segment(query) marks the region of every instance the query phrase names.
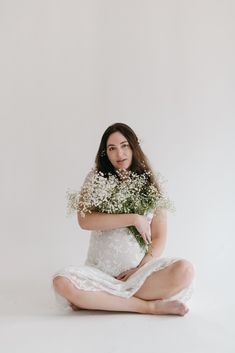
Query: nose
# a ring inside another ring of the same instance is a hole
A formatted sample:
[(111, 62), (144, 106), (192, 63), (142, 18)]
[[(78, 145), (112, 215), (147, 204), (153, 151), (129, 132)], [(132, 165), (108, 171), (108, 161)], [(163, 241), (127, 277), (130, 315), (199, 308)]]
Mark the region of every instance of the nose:
[(117, 154), (116, 155), (118, 160), (122, 158), (123, 154), (123, 150), (121, 148), (117, 148), (116, 152), (117, 150)]

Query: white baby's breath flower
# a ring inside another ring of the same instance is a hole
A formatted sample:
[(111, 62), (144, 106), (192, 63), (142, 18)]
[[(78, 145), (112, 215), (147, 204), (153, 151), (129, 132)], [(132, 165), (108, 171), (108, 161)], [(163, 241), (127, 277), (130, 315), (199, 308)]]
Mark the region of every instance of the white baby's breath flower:
[[(67, 201), (67, 211), (68, 215), (77, 212), (83, 217), (88, 213), (97, 212), (110, 213), (108, 214), (134, 213), (142, 215), (155, 211), (161, 208), (165, 208), (169, 210), (174, 210), (173, 204), (166, 195), (159, 191), (154, 185), (149, 182), (151, 173), (150, 172), (146, 172), (139, 175), (136, 173), (129, 171), (117, 171), (117, 175), (110, 174), (106, 176), (102, 173), (95, 170), (91, 171), (86, 179), (80, 191), (70, 190), (66, 191)], [(148, 249), (143, 239), (134, 226), (130, 226), (129, 229), (136, 238), (139, 244), (147, 251)]]

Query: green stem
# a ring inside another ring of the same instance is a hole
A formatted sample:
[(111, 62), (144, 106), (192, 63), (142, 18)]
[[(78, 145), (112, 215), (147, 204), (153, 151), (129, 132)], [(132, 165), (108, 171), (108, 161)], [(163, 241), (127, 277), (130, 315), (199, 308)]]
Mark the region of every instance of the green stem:
[(128, 228), (130, 232), (134, 235), (137, 241), (141, 248), (143, 248), (146, 254), (148, 252), (149, 248), (150, 245), (145, 243), (144, 239), (142, 237), (138, 231), (135, 226), (129, 226)]

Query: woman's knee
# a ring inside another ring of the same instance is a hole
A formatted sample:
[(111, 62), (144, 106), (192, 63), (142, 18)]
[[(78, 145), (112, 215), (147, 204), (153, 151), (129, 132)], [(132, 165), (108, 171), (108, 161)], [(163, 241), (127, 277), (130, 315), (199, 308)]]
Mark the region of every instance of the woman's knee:
[(189, 286), (193, 280), (195, 275), (195, 270), (193, 264), (187, 260), (183, 259), (175, 262), (173, 267), (172, 270), (172, 280), (174, 284), (178, 286), (182, 286), (182, 288)]
[(62, 295), (66, 295), (68, 292), (71, 286), (71, 285), (70, 281), (66, 278), (62, 276), (56, 276), (53, 280), (53, 285), (55, 289), (58, 293)]

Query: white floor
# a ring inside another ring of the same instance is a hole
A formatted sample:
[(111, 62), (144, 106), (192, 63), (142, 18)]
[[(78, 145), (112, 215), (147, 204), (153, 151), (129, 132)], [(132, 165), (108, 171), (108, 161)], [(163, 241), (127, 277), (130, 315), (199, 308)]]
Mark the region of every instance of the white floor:
[(234, 323), (235, 309), (219, 295), (212, 298), (209, 293), (196, 292), (188, 304), (190, 311), (185, 317), (144, 315), (140, 314), (100, 311), (84, 311), (65, 313), (58, 310), (54, 303), (54, 298), (49, 288), (41, 286), (26, 289), (24, 285), (20, 291), (18, 285), (17, 294), (13, 287), (1, 290), (0, 349), (3, 353), (16, 353), (61, 352), (66, 353), (75, 352), (88, 353), (92, 352), (113, 353), (125, 352), (146, 353), (156, 352), (193, 353), (211, 352), (216, 353), (235, 353), (235, 327)]

